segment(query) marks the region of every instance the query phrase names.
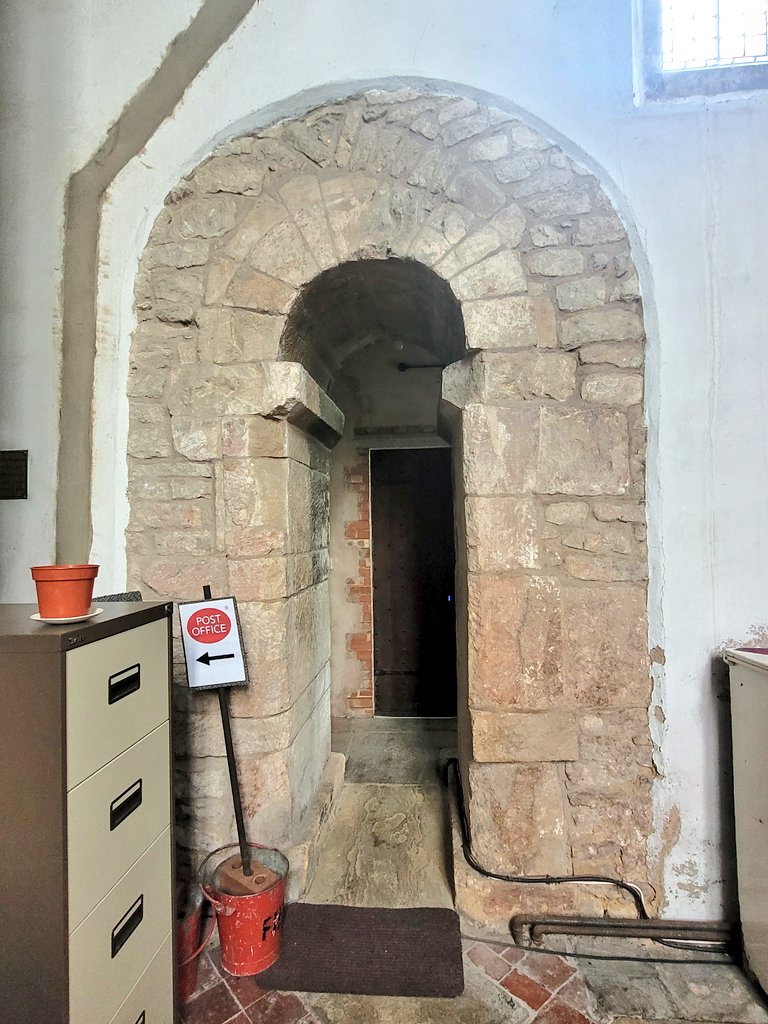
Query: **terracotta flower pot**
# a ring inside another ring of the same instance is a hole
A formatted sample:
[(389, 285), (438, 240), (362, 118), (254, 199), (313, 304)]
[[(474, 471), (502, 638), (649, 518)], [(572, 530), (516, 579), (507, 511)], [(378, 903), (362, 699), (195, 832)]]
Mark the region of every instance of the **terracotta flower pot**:
[(90, 608), (95, 580), (99, 569), (99, 565), (50, 565), (31, 567), (31, 573), (35, 583), (40, 617), (44, 619), (65, 618), (73, 618), (86, 615)]

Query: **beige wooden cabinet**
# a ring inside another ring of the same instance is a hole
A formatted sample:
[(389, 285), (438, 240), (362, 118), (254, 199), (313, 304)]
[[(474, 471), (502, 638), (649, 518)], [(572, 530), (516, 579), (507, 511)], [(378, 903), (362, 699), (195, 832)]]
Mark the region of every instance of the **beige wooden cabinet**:
[(0, 1017), (21, 1024), (174, 1024), (174, 998), (172, 878), (172, 812), (169, 721), (170, 604), (104, 603), (102, 614), (87, 623), (53, 626), (31, 621), (36, 605), (0, 605), (0, 919), (3, 924), (0, 958)]
[(763, 649), (728, 649), (724, 655), (730, 669), (731, 718), (733, 753), (734, 799), (737, 874), (741, 929), (746, 963), (764, 990), (768, 993), (768, 885), (766, 873), (766, 855), (768, 851), (768, 674), (768, 653)]

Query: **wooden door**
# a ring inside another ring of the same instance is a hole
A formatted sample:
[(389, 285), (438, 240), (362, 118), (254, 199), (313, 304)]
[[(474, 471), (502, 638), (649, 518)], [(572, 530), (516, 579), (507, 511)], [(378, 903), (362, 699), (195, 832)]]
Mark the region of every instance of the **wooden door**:
[(437, 448), (371, 451), (371, 487), (375, 707), (377, 715), (411, 717), (439, 717), (456, 715), (456, 654), (454, 584), (454, 547), (450, 449)]

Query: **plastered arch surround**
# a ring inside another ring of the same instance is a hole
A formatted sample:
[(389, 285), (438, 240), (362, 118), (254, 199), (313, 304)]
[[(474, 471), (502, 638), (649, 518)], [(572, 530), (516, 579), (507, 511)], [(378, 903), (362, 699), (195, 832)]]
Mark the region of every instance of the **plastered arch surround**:
[[(644, 517), (643, 321), (636, 276), (624, 227), (596, 179), (548, 139), (514, 116), (458, 96), (404, 89), (372, 91), (225, 143), (172, 191), (150, 235), (138, 272), (130, 378), (128, 580), (146, 594), (183, 600), (199, 595), (201, 579), (238, 598), (252, 677), (259, 684), (233, 697), (233, 711), (243, 764), (246, 816), (262, 842), (298, 843), (327, 777), (329, 741), (328, 481), (330, 450), (344, 423), (342, 414), (302, 364), (280, 357), (286, 318), (305, 284), (346, 261), (395, 258), (424, 264), (446, 281), (461, 306), (468, 354), (443, 372), (443, 413), (454, 447), (458, 552), (459, 709), (463, 771), (477, 859), (494, 872), (540, 874), (603, 873), (636, 880), (654, 899), (656, 866), (650, 862), (652, 760), (647, 711), (650, 695), (646, 614), (647, 564)], [(194, 852), (228, 838), (233, 822), (219, 791), (226, 776), (213, 709), (178, 690), (186, 724), (183, 758), (185, 843)], [(482, 921), (532, 900), (478, 883), (466, 891), (467, 911)], [(607, 890), (563, 889), (556, 908), (594, 911), (620, 898)]]

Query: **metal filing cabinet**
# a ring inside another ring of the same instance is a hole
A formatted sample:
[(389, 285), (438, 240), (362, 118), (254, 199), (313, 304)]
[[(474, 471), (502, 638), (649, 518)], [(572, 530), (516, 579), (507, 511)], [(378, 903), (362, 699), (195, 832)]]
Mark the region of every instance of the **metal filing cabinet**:
[(169, 721), (170, 604), (104, 603), (102, 614), (87, 623), (42, 626), (30, 620), (36, 605), (0, 605), (0, 922), (0, 1018), (25, 1024), (174, 1024), (172, 903), (172, 815)]
[(764, 649), (728, 649), (724, 654), (730, 670), (731, 713), (733, 750), (734, 800), (737, 872), (741, 925), (745, 957), (748, 966), (764, 990), (768, 992), (768, 877), (766, 873), (766, 857), (768, 843), (768, 651)]

